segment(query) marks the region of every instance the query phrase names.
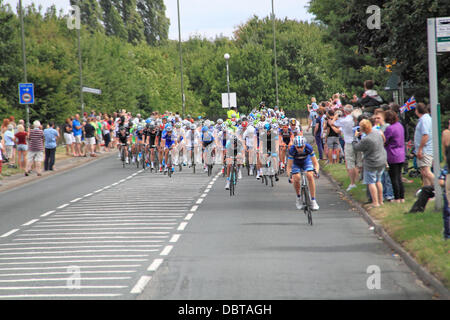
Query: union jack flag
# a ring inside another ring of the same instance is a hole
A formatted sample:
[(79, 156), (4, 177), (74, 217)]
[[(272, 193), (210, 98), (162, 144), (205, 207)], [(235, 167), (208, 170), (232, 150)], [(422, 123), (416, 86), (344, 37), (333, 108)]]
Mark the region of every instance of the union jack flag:
[(415, 99), (413, 95), (400, 109), (401, 113), (403, 113), (407, 111), (411, 111), (411, 110), (415, 109), (417, 104)]

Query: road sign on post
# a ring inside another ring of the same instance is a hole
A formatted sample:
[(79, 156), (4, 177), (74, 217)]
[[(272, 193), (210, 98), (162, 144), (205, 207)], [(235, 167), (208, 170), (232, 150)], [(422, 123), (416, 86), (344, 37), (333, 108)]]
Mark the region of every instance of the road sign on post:
[(443, 18), (436, 18), (436, 34), (437, 48), (437, 52), (450, 52), (450, 17), (445, 17)]
[(32, 83), (20, 83), (19, 86), (19, 103), (22, 104), (34, 104), (34, 84)]
[(102, 91), (99, 89), (90, 88), (86, 87), (83, 87), (82, 90), (84, 92), (96, 94), (101, 95)]
[(230, 103), (228, 103), (228, 93), (222, 93), (222, 108), (229, 108), (229, 106), (232, 107), (237, 107), (237, 102), (236, 93), (230, 93)]

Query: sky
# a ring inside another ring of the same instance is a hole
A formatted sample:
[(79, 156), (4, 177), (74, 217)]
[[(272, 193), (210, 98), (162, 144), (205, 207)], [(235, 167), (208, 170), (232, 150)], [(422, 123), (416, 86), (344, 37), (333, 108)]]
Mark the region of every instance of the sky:
[[(190, 36), (198, 35), (209, 38), (213, 38), (217, 35), (222, 35), (228, 37), (232, 37), (233, 32), (239, 25), (244, 23), (254, 15), (256, 15), (261, 18), (267, 16), (271, 13), (271, 0), (180, 0), (180, 7), (181, 29), (182, 40), (188, 40)], [(286, 17), (290, 19), (311, 21), (314, 17), (307, 12), (307, 8), (308, 0), (274, 0), (275, 14), (277, 18), (283, 19)], [(178, 40), (178, 29), (177, 0), (164, 0), (166, 7), (166, 15), (170, 20), (169, 39)], [(69, 6), (69, 0), (22, 0), (23, 7), (33, 3), (37, 6), (42, 5), (44, 10), (53, 4), (55, 4), (58, 10), (62, 9), (67, 13)], [(3, 0), (3, 2), (11, 4), (14, 10), (17, 6), (18, 0)]]

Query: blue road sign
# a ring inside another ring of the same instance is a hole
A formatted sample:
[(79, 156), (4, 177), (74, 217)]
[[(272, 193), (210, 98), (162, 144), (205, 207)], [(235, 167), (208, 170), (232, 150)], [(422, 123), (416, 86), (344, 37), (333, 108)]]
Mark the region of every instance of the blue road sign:
[(20, 83), (19, 86), (19, 103), (22, 104), (34, 104), (34, 84), (32, 83)]

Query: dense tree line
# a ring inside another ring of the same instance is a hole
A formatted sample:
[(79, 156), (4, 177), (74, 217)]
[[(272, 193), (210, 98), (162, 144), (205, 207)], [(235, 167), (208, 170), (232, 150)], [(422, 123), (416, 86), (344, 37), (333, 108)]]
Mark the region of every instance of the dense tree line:
[[(382, 16), (383, 27), (391, 31), (373, 31), (366, 28), (366, 6), (358, 1), (334, 0), (311, 0), (309, 9), (318, 19), (311, 23), (285, 19), (276, 19), (280, 107), (292, 112), (305, 109), (312, 95), (319, 100), (328, 99), (333, 93), (344, 92), (349, 96), (361, 94), (363, 80), (373, 79), (381, 95), (388, 101), (391, 93), (382, 91), (390, 75), (385, 66), (396, 59), (395, 68), (400, 68), (403, 78), (414, 83), (413, 92), (420, 101), (428, 100), (427, 57), (423, 50), (426, 45), (426, 22), (418, 23), (408, 29), (400, 20), (409, 25), (430, 16), (441, 16), (446, 14), (435, 1), (427, 0), (426, 6), (412, 5), (415, 16), (401, 19), (392, 12)], [(168, 40), (169, 19), (165, 15), (164, 0), (70, 0), (80, 6), (82, 24), (81, 37), (84, 86), (102, 89), (102, 95), (84, 94), (86, 110), (97, 109), (108, 112), (121, 108), (145, 114), (153, 110), (164, 111), (168, 109), (181, 112), (180, 73), (177, 41)], [(222, 37), (211, 39), (195, 37), (182, 43), (187, 114), (215, 117), (222, 116), (221, 93), (227, 92), (225, 52), (230, 54), (230, 84), (232, 92), (236, 92), (240, 109), (246, 112), (263, 100), (272, 106), (276, 103), (275, 88), (272, 21), (269, 17), (260, 18), (255, 16), (236, 28), (233, 39)], [(25, 23), (28, 70), (28, 81), (35, 84), (36, 104), (31, 106), (31, 118), (61, 120), (68, 116), (80, 111), (78, 60), (76, 32), (67, 28), (66, 17), (52, 6), (45, 11), (32, 5), (25, 9)], [(17, 84), (23, 81), (23, 71), (19, 17), (0, 0), (0, 116), (12, 115), (23, 118), (25, 108), (18, 104)], [(439, 57), (440, 97), (444, 108), (450, 103), (450, 90), (448, 85), (449, 55)], [(407, 0), (397, 1), (377, 1), (382, 8), (406, 10), (399, 5)]]

